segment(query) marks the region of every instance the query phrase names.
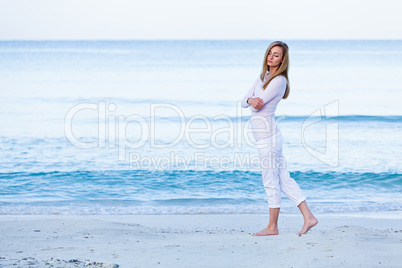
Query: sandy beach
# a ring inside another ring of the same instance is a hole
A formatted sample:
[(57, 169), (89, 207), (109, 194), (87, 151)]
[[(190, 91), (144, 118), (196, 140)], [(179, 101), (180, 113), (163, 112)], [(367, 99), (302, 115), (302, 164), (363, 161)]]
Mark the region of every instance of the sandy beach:
[(266, 226), (267, 215), (234, 215), (98, 215), (84, 216), (62, 215), (34, 215), (18, 216), (4, 215), (0, 217), (1, 236), (0, 241), (0, 267), (226, 267), (401, 267), (402, 237), (402, 221), (398, 219), (318, 215), (319, 224), (307, 234), (300, 236), (295, 234), (302, 227), (302, 217), (298, 215), (280, 215), (280, 235), (270, 237), (254, 237), (250, 235)]

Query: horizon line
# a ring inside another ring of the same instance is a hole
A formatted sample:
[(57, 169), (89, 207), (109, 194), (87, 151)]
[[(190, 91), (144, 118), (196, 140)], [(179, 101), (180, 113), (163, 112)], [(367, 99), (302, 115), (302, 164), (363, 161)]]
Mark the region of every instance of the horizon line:
[[(95, 42), (104, 41), (270, 41), (275, 39), (1, 39), (0, 37), (0, 42), (11, 41), (97, 41)], [(314, 39), (316, 38), (308, 39), (291, 39), (293, 38), (287, 39), (276, 39), (275, 40), (298, 41), (402, 41), (402, 39), (355, 39), (357, 38), (349, 39)]]

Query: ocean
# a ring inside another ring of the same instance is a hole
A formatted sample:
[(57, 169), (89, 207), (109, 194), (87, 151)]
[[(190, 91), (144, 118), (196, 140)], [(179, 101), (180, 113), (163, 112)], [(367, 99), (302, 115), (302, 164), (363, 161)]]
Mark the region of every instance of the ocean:
[[(241, 108), (240, 102), (259, 74), (266, 47), (274, 40), (224, 41), (205, 40), (201, 41), (0, 41), (0, 215), (61, 214), (184, 214), (267, 213), (268, 209), (259, 167), (257, 151), (250, 127), (250, 110)], [(290, 50), (290, 96), (279, 104), (275, 117), (284, 139), (283, 148), (288, 170), (301, 187), (313, 213), (402, 217), (402, 165), (401, 156), (402, 110), (399, 103), (402, 95), (402, 41), (363, 41), (287, 40)], [(300, 213), (284, 195), (281, 210), (285, 213)]]

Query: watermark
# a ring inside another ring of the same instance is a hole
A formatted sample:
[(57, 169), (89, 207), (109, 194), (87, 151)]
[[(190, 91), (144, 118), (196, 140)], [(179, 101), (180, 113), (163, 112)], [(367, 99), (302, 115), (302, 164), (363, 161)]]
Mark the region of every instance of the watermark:
[[(331, 120), (339, 116), (339, 102), (340, 101), (336, 100), (315, 111), (303, 122), (301, 134), (302, 139), (302, 143), (306, 151), (311, 154), (314, 158), (319, 160), (322, 162), (327, 164), (332, 167), (337, 167), (339, 164), (339, 123)], [(306, 140), (306, 131), (315, 125), (320, 125), (320, 133), (324, 134), (321, 139), (326, 143), (323, 147), (316, 146), (309, 144)]]
[[(275, 119), (254, 113), (250, 118), (248, 109), (243, 109), (237, 101), (234, 112), (210, 117), (200, 114), (189, 116), (178, 106), (170, 103), (151, 103), (148, 110), (141, 114), (122, 114), (114, 103), (100, 101), (96, 103), (90, 102), (79, 103), (70, 108), (66, 114), (64, 124), (65, 136), (70, 143), (76, 147), (84, 149), (103, 148), (115, 148), (118, 161), (128, 161), (130, 169), (171, 169), (206, 168), (227, 169), (245, 166), (254, 166), (256, 161), (261, 165), (268, 165), (261, 162), (262, 157), (250, 158), (241, 157), (242, 153), (233, 154), (229, 156), (215, 156), (209, 157), (205, 154), (195, 152), (200, 150), (209, 151), (213, 149), (225, 149), (229, 152), (236, 149), (251, 147), (259, 150), (265, 147), (269, 148), (278, 146), (282, 148), (282, 140), (278, 141), (278, 132), (277, 125), (288, 117), (280, 116)], [(307, 152), (320, 161), (333, 167), (339, 165), (339, 126), (337, 122), (330, 122), (316, 132), (323, 133), (326, 146), (324, 151), (308, 141), (309, 131), (313, 125), (336, 118), (339, 114), (339, 101), (334, 101), (317, 110), (305, 119), (301, 127), (302, 144)], [(91, 140), (76, 134), (79, 128), (89, 123), (79, 123), (82, 118), (91, 118), (91, 130), (96, 129), (96, 138)], [(193, 155), (188, 153), (180, 154), (175, 153), (176, 148), (186, 148), (186, 150), (194, 151)], [(269, 162), (270, 166), (286, 166), (286, 161), (281, 160), (274, 164)], [(150, 151), (154, 152), (158, 156), (153, 157), (143, 154)], [(267, 142), (255, 142), (262, 136)], [(171, 153), (167, 156), (161, 155), (167, 152)], [(268, 159), (280, 159), (277, 157), (269, 157)]]
[(137, 169), (154, 171), (161, 170), (239, 170), (252, 169), (256, 170), (262, 168), (275, 170), (285, 168), (286, 170), (286, 159), (275, 153), (269, 153), (261, 158), (255, 154), (245, 153), (235, 153), (223, 156), (212, 156), (205, 153), (197, 152), (193, 154), (183, 156), (172, 151), (169, 155), (161, 155), (157, 156), (141, 155), (140, 153), (134, 152), (130, 153), (129, 161), (130, 169), (137, 170)]

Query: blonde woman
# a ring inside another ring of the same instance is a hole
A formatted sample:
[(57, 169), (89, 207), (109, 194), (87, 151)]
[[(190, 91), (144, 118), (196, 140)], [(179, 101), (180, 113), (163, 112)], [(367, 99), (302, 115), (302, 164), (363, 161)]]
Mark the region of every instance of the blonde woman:
[(253, 131), (253, 135), (256, 141), (262, 172), (263, 185), (267, 195), (269, 210), (269, 222), (267, 227), (254, 235), (257, 236), (276, 235), (279, 233), (278, 224), (278, 220), (281, 201), (281, 189), (288, 197), (300, 210), (304, 218), (304, 224), (301, 230), (296, 234), (305, 234), (319, 222), (317, 220), (307, 206), (306, 199), (295, 180), (291, 178), (286, 166), (286, 162), (282, 153), (282, 137), (280, 129), (277, 126), (274, 117), (276, 108), (281, 99), (286, 99), (289, 95), (289, 84), (288, 73), (289, 61), (288, 46), (283, 42), (277, 41), (270, 44), (266, 51), (264, 58), (262, 71), (252, 87), (242, 100), (242, 108), (250, 108), (252, 112), (251, 119), (251, 124)]

